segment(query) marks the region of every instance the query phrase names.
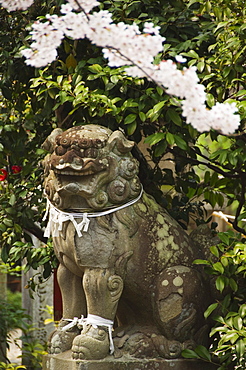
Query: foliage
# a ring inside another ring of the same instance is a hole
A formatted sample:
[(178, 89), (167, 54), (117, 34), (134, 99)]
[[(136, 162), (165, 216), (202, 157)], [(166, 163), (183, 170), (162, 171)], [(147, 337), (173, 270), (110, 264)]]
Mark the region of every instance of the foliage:
[(200, 358), (210, 362), (215, 360), (215, 355), (220, 362), (219, 369), (221, 370), (232, 364), (234, 369), (245, 369), (246, 363), (245, 351), (246, 341), (246, 306), (245, 302), (246, 290), (246, 277), (245, 273), (246, 269), (245, 263), (246, 257), (246, 247), (245, 240), (240, 234), (235, 235), (232, 230), (218, 234), (222, 242), (216, 246), (211, 247), (211, 254), (212, 256), (210, 260), (196, 260), (195, 263), (205, 265), (206, 272), (215, 277), (215, 287), (221, 294), (219, 299), (208, 307), (204, 314), (207, 319), (211, 315), (216, 323), (210, 334), (213, 340), (209, 352), (204, 347), (200, 346), (194, 351), (190, 350), (183, 352), (184, 357), (193, 358)]
[(5, 346), (6, 344), (8, 349), (9, 343), (11, 340), (10, 331), (14, 329), (18, 328), (26, 332), (28, 325), (27, 320), (31, 318), (26, 314), (25, 310), (19, 307), (15, 303), (11, 303), (1, 298), (0, 301), (0, 326), (1, 330), (0, 343), (0, 349), (3, 355)]
[[(142, 145), (132, 151), (140, 162), (140, 176), (146, 191), (152, 194), (184, 228), (188, 227), (189, 221), (193, 218), (197, 224), (207, 222), (203, 206), (207, 204), (220, 208), (230, 205), (235, 211), (235, 218), (231, 225), (237, 232), (245, 234), (243, 220), (246, 216), (245, 201), (246, 156), (244, 127), (246, 115), (245, 96), (246, 92), (244, 67), (246, 55), (245, 38), (245, 5), (243, 0), (177, 0), (173, 1), (155, 0), (134, 0), (102, 1), (100, 7), (113, 12), (114, 20), (140, 24), (144, 21), (152, 21), (161, 27), (161, 34), (167, 38), (160, 59), (172, 58), (179, 53), (188, 59), (188, 65), (196, 65), (202, 83), (206, 85), (208, 107), (213, 106), (216, 101), (236, 101), (242, 120), (240, 130), (234, 135), (226, 137), (218, 132), (212, 131), (201, 134), (186, 123), (180, 113), (180, 101), (144, 79), (134, 79), (126, 76), (120, 68), (110, 69), (102, 57), (100, 49), (85, 40), (65, 40), (59, 50), (59, 59), (49, 66), (38, 71), (25, 65), (18, 51), (29, 37), (26, 28), (38, 16), (42, 17), (48, 12), (52, 14), (57, 12), (60, 1), (38, 1), (28, 11), (10, 13), (0, 7), (0, 20), (6, 27), (0, 30), (0, 88), (1, 92), (0, 115), (0, 203), (0, 240), (3, 262), (10, 261), (12, 268), (23, 258), (27, 260), (26, 269), (43, 266), (43, 278), (47, 278), (56, 264), (51, 245), (42, 235), (42, 217), (45, 207), (42, 192), (42, 170), (39, 163), (46, 154), (40, 145), (52, 130), (57, 127), (65, 129), (78, 124), (94, 123), (106, 126), (114, 130), (120, 128), (124, 130), (129, 138)], [(212, 332), (216, 339), (212, 352), (220, 359), (223, 370), (231, 360), (237, 367), (242, 365), (243, 328), (239, 329), (242, 320), (244, 326), (244, 312), (238, 308), (245, 298), (244, 282), (244, 240), (238, 240), (227, 234), (220, 234), (229, 239), (229, 245), (224, 239), (218, 247), (211, 250), (216, 260), (204, 262), (206, 268), (215, 278), (216, 288), (225, 294), (225, 298), (209, 308), (206, 314), (211, 313), (213, 308), (220, 312), (218, 326), (225, 329)], [(208, 353), (201, 347), (193, 355), (210, 361)], [(43, 242), (40, 248), (34, 248), (31, 233)], [(147, 152), (140, 153), (144, 141)]]
[(18, 366), (10, 363), (6, 364), (2, 367), (0, 362), (0, 368), (11, 370), (12, 369), (27, 369), (38, 370), (42, 368), (42, 358), (46, 351), (46, 346), (40, 343), (38, 339), (33, 338), (32, 332), (37, 329), (32, 326), (31, 322), (31, 318), (21, 306), (20, 298), (19, 294), (8, 292), (7, 296), (8, 296), (7, 300), (0, 299), (0, 319), (1, 337), (0, 348), (1, 352), (4, 353), (5, 344), (9, 349), (9, 343), (13, 340), (11, 336), (11, 331), (18, 328), (22, 330), (22, 335), (20, 338), (22, 341), (22, 353), (20, 357), (23, 359), (24, 363), (28, 362), (28, 366)]
[[(44, 355), (47, 354), (46, 347), (46, 346), (40, 343), (38, 339), (33, 338), (31, 335), (31, 329), (29, 332), (30, 338), (26, 335), (22, 337), (22, 353), (21, 357), (24, 363), (29, 363), (26, 366), (27, 369), (35, 370), (39, 370), (42, 369), (42, 360)], [(35, 330), (35, 328), (32, 329)]]
[(22, 308), (22, 293), (18, 291), (14, 292), (10, 291), (12, 290), (7, 289), (7, 299), (8, 303), (9, 303), (17, 309)]
[(6, 363), (0, 362), (0, 369), (11, 370), (27, 369), (26, 368), (26, 366), (21, 365), (17, 365), (13, 363)]

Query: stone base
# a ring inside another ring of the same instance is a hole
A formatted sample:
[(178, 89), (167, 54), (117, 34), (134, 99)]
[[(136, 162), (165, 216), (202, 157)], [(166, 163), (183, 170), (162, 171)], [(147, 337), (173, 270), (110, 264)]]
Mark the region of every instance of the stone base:
[(43, 370), (214, 370), (218, 367), (205, 362), (195, 360), (183, 359), (175, 359), (171, 360), (161, 359), (133, 359), (127, 356), (124, 356), (119, 359), (115, 359), (112, 355), (102, 360), (93, 360), (89, 361), (85, 360), (73, 360), (71, 357), (71, 351), (67, 351), (57, 355), (45, 355), (43, 359)]

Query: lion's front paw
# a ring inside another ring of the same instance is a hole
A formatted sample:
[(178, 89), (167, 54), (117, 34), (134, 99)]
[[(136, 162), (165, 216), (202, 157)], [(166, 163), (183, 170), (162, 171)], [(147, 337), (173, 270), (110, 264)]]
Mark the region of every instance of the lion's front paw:
[(58, 354), (66, 351), (71, 349), (73, 340), (80, 332), (80, 330), (76, 327), (71, 328), (68, 330), (62, 330), (65, 325), (67, 324), (67, 320), (62, 320), (59, 324), (58, 328), (52, 333), (48, 343), (48, 352), (51, 354)]
[(109, 353), (109, 342), (108, 333), (107, 329), (100, 327), (96, 327), (96, 328), (91, 325), (86, 325), (80, 335), (75, 338), (72, 345), (73, 359), (80, 359), (93, 360), (102, 359), (106, 357)]

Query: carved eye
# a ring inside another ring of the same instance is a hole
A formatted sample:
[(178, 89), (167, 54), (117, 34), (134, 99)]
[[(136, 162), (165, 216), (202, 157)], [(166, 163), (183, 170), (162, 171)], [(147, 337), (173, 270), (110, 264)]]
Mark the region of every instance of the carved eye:
[(136, 167), (135, 163), (133, 162), (131, 162), (127, 164), (127, 170), (131, 172), (134, 171), (135, 171)]
[(89, 148), (91, 145), (91, 139), (83, 138), (79, 143), (80, 148)]
[(104, 147), (105, 146), (105, 142), (99, 139), (94, 139), (92, 142), (93, 147), (97, 148), (99, 149)]
[(55, 153), (59, 156), (60, 156), (64, 155), (67, 151), (68, 150), (64, 147), (60, 145), (55, 148)]
[(69, 147), (70, 143), (70, 140), (66, 138), (61, 138), (60, 143), (61, 145), (65, 147)]

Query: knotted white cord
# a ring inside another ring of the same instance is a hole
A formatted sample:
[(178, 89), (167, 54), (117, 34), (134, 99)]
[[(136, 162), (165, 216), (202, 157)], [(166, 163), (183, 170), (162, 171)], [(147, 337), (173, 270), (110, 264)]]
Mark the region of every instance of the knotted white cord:
[(110, 345), (109, 350), (110, 348), (110, 354), (114, 354), (114, 347), (112, 335), (113, 325), (113, 321), (111, 320), (106, 319), (96, 315), (88, 314), (87, 318), (84, 318), (82, 315), (80, 319), (76, 318), (78, 317), (73, 317), (75, 318), (71, 320), (69, 319), (63, 319), (70, 322), (62, 328), (62, 331), (65, 331), (75, 326), (79, 327), (80, 328), (84, 327), (86, 325), (91, 325), (95, 328), (98, 328), (98, 326), (104, 326), (108, 328), (108, 330)]
[[(81, 213), (71, 212), (66, 212), (62, 211), (57, 208), (50, 202), (47, 197), (47, 205), (45, 214), (43, 218), (44, 222), (49, 214), (49, 218), (44, 234), (44, 236), (48, 238), (52, 235), (53, 237), (57, 237), (62, 229), (63, 222), (70, 221), (72, 222), (79, 237), (82, 237), (82, 231), (87, 232), (88, 230), (90, 221), (89, 218), (98, 217), (106, 215), (117, 211), (127, 207), (135, 203), (142, 197), (143, 190), (142, 188), (138, 197), (120, 206), (113, 208), (100, 212), (91, 213), (85, 212)], [(82, 218), (82, 221), (79, 223), (75, 220), (78, 218)]]

